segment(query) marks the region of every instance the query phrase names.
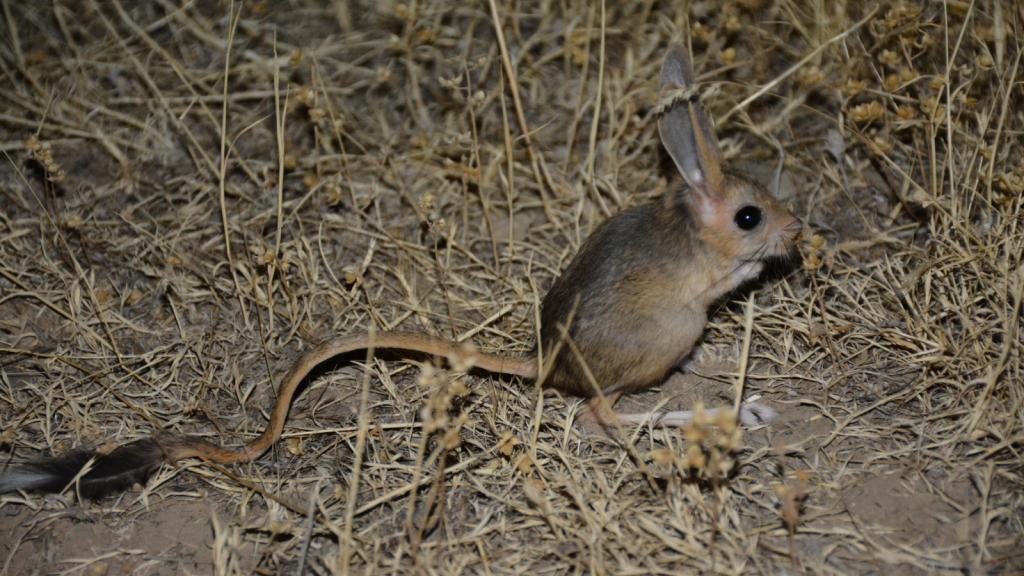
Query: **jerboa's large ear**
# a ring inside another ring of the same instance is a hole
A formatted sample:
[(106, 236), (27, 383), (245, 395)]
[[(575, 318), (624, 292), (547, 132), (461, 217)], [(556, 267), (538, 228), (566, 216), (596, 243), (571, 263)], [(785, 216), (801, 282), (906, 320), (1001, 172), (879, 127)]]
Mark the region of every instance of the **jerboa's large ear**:
[[(696, 81), (687, 50), (675, 43), (666, 55), (661, 72), (659, 106), (666, 106), (658, 121), (659, 132), (663, 144), (673, 159), (679, 171), (694, 191), (716, 194), (721, 192), (722, 174), (721, 170), (722, 160), (716, 137), (695, 89)], [(693, 90), (689, 97), (684, 99), (685, 92)], [(666, 99), (675, 96), (671, 102)]]

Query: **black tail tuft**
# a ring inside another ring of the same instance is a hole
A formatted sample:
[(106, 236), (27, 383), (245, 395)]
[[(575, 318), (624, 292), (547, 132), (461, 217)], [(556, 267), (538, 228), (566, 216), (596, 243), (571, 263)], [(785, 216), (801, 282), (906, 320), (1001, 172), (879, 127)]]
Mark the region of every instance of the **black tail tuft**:
[(33, 462), (13, 464), (5, 468), (0, 467), (0, 494), (17, 490), (37, 491), (57, 494), (67, 488), (90, 460), (95, 458), (89, 471), (78, 479), (77, 491), (83, 498), (96, 499), (131, 488), (136, 483), (144, 484), (164, 461), (164, 454), (154, 439), (143, 439), (121, 446), (106, 454), (100, 455), (94, 450), (73, 450), (63, 454)]

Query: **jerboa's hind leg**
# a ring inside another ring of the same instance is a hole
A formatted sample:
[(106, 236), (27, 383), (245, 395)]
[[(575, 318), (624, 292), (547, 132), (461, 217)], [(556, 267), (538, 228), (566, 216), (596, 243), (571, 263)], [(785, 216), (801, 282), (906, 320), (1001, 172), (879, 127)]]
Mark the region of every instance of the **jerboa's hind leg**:
[[(632, 426), (648, 423), (658, 426), (671, 427), (683, 427), (693, 420), (695, 411), (650, 412), (646, 413), (622, 414), (615, 411), (612, 407), (621, 394), (617, 392), (605, 396), (604, 401), (599, 397), (592, 398), (585, 412), (579, 416), (584, 420), (592, 420), (605, 425), (618, 424), (624, 426)], [(741, 404), (738, 416), (740, 421), (744, 426), (751, 427), (772, 422), (779, 414), (772, 408), (756, 402)], [(715, 418), (723, 408), (705, 409), (704, 414), (710, 418)]]

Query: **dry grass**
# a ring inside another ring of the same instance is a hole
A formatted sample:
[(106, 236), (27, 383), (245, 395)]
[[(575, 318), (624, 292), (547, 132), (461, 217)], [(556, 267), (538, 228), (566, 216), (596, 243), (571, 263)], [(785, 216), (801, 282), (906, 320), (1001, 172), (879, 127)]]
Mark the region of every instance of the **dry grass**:
[[(1024, 431), (1021, 336), (1024, 170), (1021, 58), (1024, 10), (1013, 0), (939, 1), (871, 5), (854, 0), (619, 3), (276, 2), (20, 2), (2, 1), (0, 209), (0, 441), (5, 452), (24, 458), (85, 444), (120, 443), (164, 428), (241, 444), (262, 429), (273, 394), (270, 381), (311, 344), (335, 334), (400, 328), (471, 340), (484, 350), (523, 353), (533, 342), (537, 302), (592, 228), (612, 213), (665, 191), (671, 175), (650, 116), (661, 58), (669, 42), (688, 31), (724, 149), (736, 165), (770, 182), (813, 231), (802, 270), (719, 309), (707, 334), (702, 375), (633, 400), (648, 409), (661, 402), (723, 404), (747, 351), (746, 386), (784, 413), (778, 424), (737, 437), (707, 424), (682, 431), (635, 430), (619, 441), (569, 428), (577, 404), (515, 381), (443, 371), (398, 357), (354, 358), (323, 371), (294, 406), (286, 440), (257, 462), (225, 471), (195, 460), (165, 469), (149, 486), (110, 502), (80, 505), (73, 498), (3, 497), (2, 573), (433, 574), (720, 573), (724, 574), (1009, 573), (1024, 571)], [(744, 338), (744, 306), (754, 312), (750, 338)], [(184, 548), (185, 532), (201, 533), (196, 549)]]

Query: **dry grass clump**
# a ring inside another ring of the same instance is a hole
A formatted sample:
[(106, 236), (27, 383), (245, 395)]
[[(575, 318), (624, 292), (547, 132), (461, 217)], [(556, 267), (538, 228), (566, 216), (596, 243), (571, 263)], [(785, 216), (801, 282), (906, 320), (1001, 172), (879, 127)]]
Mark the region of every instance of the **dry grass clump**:
[(469, 372), (467, 362), (444, 371), (429, 358), (361, 355), (324, 368), (293, 408), (285, 440), (258, 462), (225, 470), (196, 460), (166, 468), (143, 489), (97, 505), (63, 497), (5, 495), (1, 573), (455, 573), (994, 574), (1024, 570), (1021, 322), (1024, 177), (1024, 91), (1020, 90), (1024, 8), (1009, 0), (868, 3), (791, 1), (562, 3), (330, 2), (243, 3), (93, 2), (18, 3), (2, 0), (0, 214), (0, 440), (5, 456), (32, 457), (86, 444), (115, 445), (165, 428), (238, 445), (262, 430), (274, 393), (270, 382), (313, 342), (369, 328), (425, 331), (513, 355), (530, 351), (539, 300), (591, 229), (611, 214), (666, 191), (672, 176), (650, 115), (662, 55), (671, 41), (688, 37), (725, 153), (737, 166), (766, 182), (809, 226), (803, 268), (715, 311), (699, 373), (630, 400), (645, 409), (671, 404), (727, 405), (737, 381), (784, 413), (769, 429), (741, 432), (732, 421), (700, 421), (685, 430), (627, 429), (625, 437), (582, 434), (571, 426), (577, 404), (522, 383)]

